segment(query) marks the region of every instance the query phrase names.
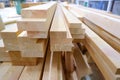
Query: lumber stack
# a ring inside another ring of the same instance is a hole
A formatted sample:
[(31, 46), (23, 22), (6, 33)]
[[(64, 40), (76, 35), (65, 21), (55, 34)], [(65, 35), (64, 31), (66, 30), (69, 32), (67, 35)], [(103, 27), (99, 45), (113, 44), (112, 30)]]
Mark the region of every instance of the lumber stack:
[(56, 2), (51, 2), (41, 5), (39, 5), (23, 9), (22, 12), (22, 19), (17, 22), (19, 32), (20, 31), (21, 31), (23, 32), (19, 35), (18, 36), (19, 46), (20, 44), (20, 49), (22, 57), (44, 57), (44, 56), (46, 49), (48, 38), (48, 33), (50, 26), (51, 22), (56, 6)]
[(52, 23), (50, 31), (50, 41), (51, 51), (72, 51), (72, 37), (68, 28), (68, 27), (64, 21), (65, 21), (64, 18), (63, 14), (59, 5), (58, 8), (55, 13), (55, 15), (53, 19), (53, 23)]
[(78, 19), (73, 15), (64, 7), (62, 7), (63, 12), (66, 20), (66, 22), (69, 28), (71, 34), (73, 38), (73, 39), (77, 40), (75, 39), (84, 39), (85, 37), (85, 29), (81, 27), (81, 23), (82, 24), (80, 20)]
[[(3, 61), (3, 59), (3, 58), (7, 57), (4, 60), (5, 61), (11, 60), (12, 62), (13, 65), (36, 65), (37, 63), (37, 58), (44, 58), (47, 46), (48, 39), (49, 35), (48, 33), (52, 19), (56, 6), (56, 2), (51, 2), (41, 5), (31, 7), (23, 9), (22, 12), (22, 19), (18, 20), (17, 23), (11, 24), (6, 25), (5, 29), (1, 31), (1, 36), (2, 36), (0, 48), (1, 53), (0, 55), (2, 55), (1, 61)], [(31, 12), (33, 12), (32, 16), (28, 14), (31, 14)], [(3, 57), (3, 52), (4, 52), (4, 56)], [(0, 26), (1, 27), (4, 25)], [(29, 11), (30, 10), (30, 13)], [(29, 16), (26, 16), (27, 15)], [(6, 55), (7, 54), (9, 55)], [(11, 56), (11, 59), (10, 58)]]
[[(78, 14), (79, 15), (82, 15), (77, 12), (79, 12), (83, 13), (85, 18), (85, 20), (83, 17), (83, 22), (85, 22), (86, 23), (81, 25), (85, 28), (86, 32), (85, 40), (84, 44), (88, 51), (90, 55), (94, 61), (97, 65), (101, 72), (105, 78), (107, 80), (119, 80), (120, 78), (119, 67), (120, 69), (120, 55), (118, 47), (119, 47), (119, 39), (118, 41), (119, 35), (118, 37), (119, 33), (120, 32), (115, 31), (115, 29), (119, 29), (119, 26), (118, 28), (114, 28), (113, 30), (113, 28), (118, 22), (118, 18), (114, 19), (114, 17), (112, 16), (110, 16), (106, 14), (103, 15), (94, 11), (95, 12), (93, 12), (88, 9), (81, 9), (77, 6), (74, 5), (72, 8), (70, 5), (70, 8), (73, 12), (74, 10), (74, 15), (79, 18)], [(111, 22), (112, 25), (108, 25), (110, 24), (107, 22)], [(117, 33), (117, 34), (115, 38), (115, 33)], [(117, 45), (114, 43), (118, 43)], [(109, 28), (106, 27), (110, 26), (109, 27)], [(109, 32), (106, 31), (109, 30)], [(113, 34), (114, 31), (114, 36)], [(102, 20), (102, 24), (101, 22)], [(72, 9), (73, 8), (75, 9)], [(98, 17), (100, 18), (97, 18)], [(105, 28), (102, 28), (103, 27)], [(105, 30), (106, 29), (108, 30)], [(101, 36), (98, 36), (99, 35)]]
[(94, 31), (108, 43), (115, 49), (119, 52), (120, 52), (120, 42), (119, 44), (120, 40), (119, 38), (120, 36), (119, 29), (120, 27), (117, 25), (120, 25), (119, 22), (120, 24), (119, 20), (120, 22), (119, 18), (120, 20), (119, 16), (118, 16), (111, 14), (101, 11), (95, 10), (96, 9), (91, 9), (79, 6), (73, 5), (68, 6), (70, 7), (69, 10), (72, 10), (74, 15), (79, 18), (80, 14), (82, 17), (82, 21), (90, 28)]
[[(53, 21), (50, 31), (50, 49), (52, 53), (53, 57), (53, 61), (56, 54), (56, 58), (57, 56), (58, 58), (61, 53), (63, 59), (62, 60), (63, 64), (62, 62), (64, 68), (65, 68), (66, 73), (65, 75), (67, 80), (71, 80), (73, 79), (77, 80), (78, 78), (78, 80), (87, 75), (91, 74), (91, 72), (90, 68), (89, 68), (87, 63), (85, 62), (81, 52), (80, 52), (78, 47), (76, 51), (76, 47), (77, 46), (73, 45), (73, 39), (78, 39), (79, 42), (81, 42), (81, 39), (84, 39), (85, 31), (81, 26), (81, 22), (67, 10), (62, 6), (63, 5), (58, 4)], [(81, 68), (83, 67), (79, 65), (83, 65), (84, 69), (79, 69), (80, 66)], [(71, 75), (74, 75), (74, 73), (77, 77), (77, 79), (74, 79), (76, 78)], [(51, 64), (57, 65), (54, 63), (59, 59), (55, 60), (56, 61)], [(57, 77), (53, 77), (52, 79), (57, 79)], [(78, 30), (76, 34), (75, 31), (75, 30)], [(83, 35), (82, 36), (84, 37), (77, 37), (79, 36)], [(76, 68), (78, 69), (74, 69), (74, 65)], [(53, 69), (57, 71), (54, 66), (54, 68)], [(75, 19), (75, 21), (71, 20), (74, 19)], [(79, 35), (76, 37), (74, 36)], [(84, 72), (84, 74), (81, 73)], [(78, 59), (81, 58), (80, 60)], [(76, 41), (75, 43), (77, 43)], [(59, 56), (58, 54), (59, 52)], [(82, 30), (84, 31), (81, 31)]]

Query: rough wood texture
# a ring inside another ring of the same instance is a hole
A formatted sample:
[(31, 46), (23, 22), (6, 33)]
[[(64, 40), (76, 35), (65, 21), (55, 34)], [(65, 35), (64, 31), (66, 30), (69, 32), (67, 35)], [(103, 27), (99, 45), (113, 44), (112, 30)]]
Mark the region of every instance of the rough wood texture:
[(9, 52), (12, 62), (13, 65), (21, 66), (25, 66), (28, 65), (28, 66), (32, 65), (32, 66), (37, 64), (37, 58), (27, 57), (21, 57), (21, 52), (19, 51), (9, 51)]
[(47, 42), (47, 38), (46, 40), (42, 40), (30, 38), (27, 37), (27, 33), (28, 32), (24, 31), (18, 36), (19, 45), (21, 53), (21, 56), (24, 57), (44, 57), (44, 55), (46, 50)]
[(52, 25), (50, 31), (50, 42), (51, 46), (50, 44), (51, 48), (51, 51), (71, 51), (72, 47), (72, 38), (70, 33), (68, 27), (64, 21), (65, 21), (60, 7), (58, 6), (57, 10), (56, 10)]

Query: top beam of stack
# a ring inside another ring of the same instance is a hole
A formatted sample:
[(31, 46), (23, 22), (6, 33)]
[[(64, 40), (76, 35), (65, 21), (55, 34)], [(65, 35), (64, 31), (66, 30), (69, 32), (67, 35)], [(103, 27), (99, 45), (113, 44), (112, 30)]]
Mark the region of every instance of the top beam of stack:
[(22, 31), (27, 31), (28, 37), (31, 38), (47, 38), (48, 34), (48, 29), (49, 31), (50, 24), (52, 20), (53, 15), (56, 7), (56, 2), (51, 2), (41, 5), (31, 7), (23, 9), (22, 12), (22, 18), (24, 19), (22, 19), (17, 22), (18, 26), (18, 29)]
[(50, 16), (47, 14), (51, 13), (49, 12), (50, 8), (54, 6), (55, 3), (56, 5), (56, 2), (49, 2), (49, 3), (41, 5), (29, 7), (30, 8), (26, 8), (22, 10), (22, 17), (25, 18), (46, 18)]
[(65, 21), (61, 10), (60, 6), (58, 6), (57, 10), (56, 10), (52, 25), (50, 31), (50, 39), (51, 47), (51, 51), (71, 51), (72, 49), (72, 38), (70, 33), (68, 27), (64, 21)]

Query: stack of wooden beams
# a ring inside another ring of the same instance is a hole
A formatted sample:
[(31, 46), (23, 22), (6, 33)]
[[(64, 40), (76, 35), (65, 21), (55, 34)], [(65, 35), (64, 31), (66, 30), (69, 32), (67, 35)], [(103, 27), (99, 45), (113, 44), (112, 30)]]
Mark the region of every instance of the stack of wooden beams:
[[(81, 52), (80, 52), (78, 47), (74, 45), (73, 44), (73, 40), (77, 39), (81, 40), (79, 39), (84, 39), (85, 34), (85, 30), (81, 27), (81, 24), (82, 22), (74, 16), (66, 9), (62, 5), (58, 4), (53, 21), (50, 31), (50, 48), (53, 56), (53, 60), (52, 58), (53, 61), (56, 54), (56, 57), (59, 57), (61, 53), (63, 59), (63, 57), (64, 57), (63, 61), (66, 72), (66, 77), (67, 75), (66, 79), (69, 80), (75, 79), (76, 78), (71, 76), (75, 73), (75, 75), (76, 75), (78, 79), (80, 79), (85, 76), (90, 74), (91, 72), (91, 70), (87, 63), (85, 62)], [(84, 67), (84, 70), (78, 68), (80, 67)], [(56, 65), (56, 61), (52, 64)], [(75, 31), (75, 30), (78, 30), (76, 34)], [(74, 67), (75, 65), (76, 69), (75, 71)], [(57, 79), (57, 77), (55, 78), (51, 78), (53, 79)], [(74, 18), (75, 20), (75, 21), (73, 20)], [(81, 35), (80, 36), (80, 37), (77, 36)], [(84, 66), (79, 66), (82, 65)], [(82, 34), (82, 38), (81, 36)], [(53, 69), (55, 69), (54, 67)], [(76, 42), (75, 43), (76, 45)], [(79, 59), (80, 58), (82, 59)], [(60, 63), (59, 64), (60, 66)]]
[[(84, 45), (85, 45), (90, 55), (94, 61), (97, 65), (101, 72), (105, 78), (107, 80), (118, 80), (120, 79), (120, 75), (119, 71), (120, 67), (120, 59), (119, 42), (120, 44), (119, 37), (119, 31), (118, 31), (120, 27), (119, 26), (120, 21), (119, 18), (117, 18), (109, 14), (108, 15), (104, 13), (105, 14), (101, 14), (100, 12), (94, 10), (94, 12), (89, 10), (90, 9), (84, 8), (79, 8), (79, 6), (71, 5), (70, 6), (69, 10), (72, 10), (74, 15), (79, 18), (79, 16), (78, 15), (82, 16), (82, 19), (85, 24), (81, 25), (85, 28), (86, 32), (85, 41)], [(84, 14), (85, 15), (78, 14), (80, 13)], [(116, 27), (117, 26), (119, 27)]]
[(72, 37), (68, 28), (68, 27), (64, 21), (65, 21), (64, 18), (63, 14), (60, 7), (58, 5), (58, 9), (56, 11), (55, 16), (54, 16), (52, 25), (50, 31), (50, 42), (51, 46), (50, 44), (51, 48), (51, 51), (72, 51), (72, 45), (73, 47), (72, 42)]
[(63, 12), (66, 20), (66, 22), (69, 28), (71, 34), (74, 40), (80, 39), (84, 39), (85, 37), (85, 30), (86, 29), (82, 28), (81, 23), (82, 25), (82, 22), (68, 11), (65, 7), (62, 7)]
[[(10, 55), (12, 62), (13, 65), (36, 65), (37, 63), (37, 58), (44, 58), (47, 46), (48, 38), (48, 33), (52, 19), (56, 6), (56, 2), (50, 2), (48, 3), (41, 5), (31, 7), (23, 9), (22, 12), (22, 19), (18, 20), (17, 24), (12, 24), (6, 25), (5, 29), (1, 31), (1, 34), (3, 41), (1, 39), (1, 44), (0, 48), (3, 53), (3, 49), (4, 50), (4, 54), (3, 58), (6, 57), (5, 61), (11, 60), (7, 57)], [(8, 53), (9, 53), (9, 55), (5, 55)], [(3, 26), (2, 24), (1, 28)], [(32, 14), (30, 13), (33, 12)], [(0, 55), (2, 55), (1, 53)], [(27, 15), (29, 16), (26, 16)], [(3, 42), (5, 43), (2, 43)], [(2, 58), (1, 59), (2, 61)]]
[(48, 33), (50, 26), (51, 21), (56, 7), (56, 2), (49, 2), (49, 3), (41, 5), (31, 7), (23, 9), (22, 12), (22, 19), (17, 22), (19, 32), (20, 31), (22, 31), (22, 33), (18, 36), (18, 40), (20, 45), (20, 49), (22, 57), (44, 57), (44, 55), (46, 50), (48, 35)]

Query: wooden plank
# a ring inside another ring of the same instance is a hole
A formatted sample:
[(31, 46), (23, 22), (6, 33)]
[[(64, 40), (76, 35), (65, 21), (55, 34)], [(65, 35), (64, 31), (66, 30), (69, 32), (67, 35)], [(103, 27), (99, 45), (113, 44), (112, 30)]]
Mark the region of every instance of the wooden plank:
[[(66, 9), (62, 6), (62, 8), (66, 21), (67, 24), (70, 30), (71, 36), (72, 34), (73, 39), (84, 39), (84, 37), (75, 36), (75, 34), (82, 35), (84, 36), (85, 32), (85, 31), (81, 26), (82, 22), (78, 19), (76, 19), (78, 18), (73, 15)], [(72, 28), (72, 29), (71, 30), (71, 28)], [(75, 33), (75, 31), (76, 31), (76, 32)], [(79, 33), (81, 34), (78, 34)]]
[(68, 73), (72, 73), (74, 70), (74, 65), (73, 56), (73, 52), (65, 52), (65, 66), (66, 70)]
[(2, 39), (0, 39), (0, 52), (5, 52), (6, 51), (5, 46)]
[(45, 18), (49, 17), (49, 11), (47, 11), (51, 9), (50, 8), (54, 7), (56, 4), (56, 2), (50, 2), (42, 5), (34, 6), (28, 8), (22, 9), (22, 17), (25, 18)]
[(106, 31), (119, 39), (120, 39), (120, 36), (119, 31), (120, 27), (117, 27), (117, 25), (120, 25), (119, 22), (120, 24), (119, 20), (120, 22), (119, 18), (110, 17), (110, 16), (102, 14), (97, 12), (91, 11), (87, 9), (79, 8), (75, 6), (72, 6), (77, 9), (78, 13), (80, 10), (84, 15), (85, 19), (86, 18), (100, 27)]
[(13, 65), (20, 66), (24, 66), (29, 65), (27, 66), (33, 65), (31, 66), (36, 65), (37, 65), (37, 58), (29, 57), (21, 57), (21, 52), (19, 51), (9, 51), (9, 54), (11, 58), (12, 62)]
[(3, 75), (4, 76), (11, 66), (11, 63), (9, 62), (5, 62), (1, 64), (0, 67), (0, 80), (2, 80)]
[(69, 8), (68, 10), (79, 19), (80, 19), (82, 22), (85, 15), (85, 13), (79, 10), (79, 8), (75, 5), (71, 4), (70, 3)]
[(20, 80), (40, 80), (40, 78), (42, 74), (43, 64), (44, 60), (42, 59), (40, 59), (38, 65), (34, 66), (26, 66), (23, 71), (19, 79)]
[[(48, 47), (47, 54), (46, 55), (45, 64), (43, 72), (42, 80), (49, 80), (49, 77), (50, 65), (51, 56), (50, 47)], [(46, 78), (46, 76), (47, 76), (47, 77)]]
[(105, 61), (107, 65), (109, 65), (110, 68), (114, 74), (119, 74), (119, 69), (120, 71), (119, 67), (120, 69), (120, 54), (115, 50), (108, 44), (96, 34), (85, 25), (83, 25), (86, 30), (86, 36), (87, 34), (86, 39), (86, 40), (90, 42), (89, 43), (93, 45), (95, 48), (100, 54), (98, 55), (102, 56), (103, 60)]
[(27, 36), (27, 32), (25, 31), (23, 31), (18, 37), (19, 45), (21, 53), (21, 56), (24, 57), (44, 57), (44, 55), (46, 50), (47, 42), (47, 38), (46, 40), (42, 40), (38, 42), (37, 42), (39, 39), (28, 38)]
[(85, 18), (84, 17), (84, 22), (87, 26), (88, 24), (88, 28), (89, 27), (94, 31), (108, 43), (115, 49), (120, 52), (120, 42), (119, 44), (120, 40), (115, 37), (107, 32), (103, 29), (93, 23)]
[(76, 29), (74, 28), (70, 28), (71, 35), (72, 34), (83, 34), (84, 36), (85, 32), (85, 29), (79, 29), (81, 28)]
[(109, 67), (100, 55), (99, 57), (99, 53), (94, 49), (96, 48), (92, 48), (90, 45), (92, 44), (88, 45), (87, 41), (86, 44), (87, 45), (85, 45), (89, 52), (92, 58), (95, 62), (102, 73), (105, 79), (108, 80), (119, 80), (120, 78), (120, 76), (118, 75), (116, 75), (111, 71), (110, 66)]
[(10, 50), (15, 51), (20, 50), (18, 42), (19, 41), (13, 38), (9, 39), (3, 39), (4, 44), (6, 48), (6, 50)]
[(82, 25), (81, 21), (74, 16), (66, 9), (62, 6), (62, 9), (67, 22), (69, 26), (69, 28), (81, 28), (81, 23)]
[(71, 8), (68, 8), (69, 11), (80, 20), (82, 21), (83, 19), (83, 15), (80, 15), (79, 12), (75, 11), (74, 9), (70, 7)]
[(1, 36), (3, 39), (4, 44), (6, 48), (6, 50), (10, 50), (15, 51), (19, 50), (19, 45), (18, 44), (17, 37), (20, 33), (22, 31), (18, 31), (16, 23), (14, 24), (10, 24), (5, 26), (5, 29), (1, 31)]
[(6, 50), (2, 39), (0, 39), (0, 61), (11, 61), (10, 57), (7, 51)]
[(82, 79), (81, 78), (92, 73), (90, 67), (87, 62), (86, 63), (83, 57), (82, 53), (76, 44), (73, 45), (75, 45), (73, 54), (75, 62), (76, 70), (77, 75), (78, 79)]
[(6, 73), (1, 79), (2, 80), (19, 80), (19, 78), (24, 68), (24, 66), (11, 66)]
[(6, 39), (11, 38), (17, 38), (17, 37), (21, 32), (22, 31), (18, 31), (17, 26), (17, 25), (18, 24), (15, 23), (11, 24), (5, 25), (5, 29), (1, 31), (1, 34), (2, 38), (8, 38)]
[(5, 52), (0, 52), (0, 61), (11, 61), (10, 57), (7, 51)]
[(39, 38), (46, 39), (48, 36), (48, 32), (40, 31), (27, 31), (28, 37), (31, 38)]
[[(120, 27), (117, 25), (120, 25), (120, 20), (115, 18), (114, 18), (104, 15), (96, 13), (92, 13), (90, 12), (85, 14), (87, 15), (85, 16), (86, 18), (94, 23), (99, 26), (106, 31), (115, 36), (119, 39), (120, 39), (120, 35), (119, 31)], [(92, 16), (93, 19), (91, 19)], [(89, 14), (91, 15), (88, 15)], [(99, 17), (101, 18), (98, 18)]]
[(2, 20), (1, 15), (0, 18), (0, 31), (4, 29), (5, 27), (5, 26)]
[(22, 8), (27, 8), (28, 7), (35, 6), (43, 4), (44, 3), (38, 2), (25, 2), (27, 3), (23, 3), (21, 4)]
[[(20, 19), (22, 20), (18, 20), (17, 24), (18, 26), (18, 30), (20, 30), (25, 31), (23, 30), (30, 31), (48, 31), (49, 27), (49, 24), (47, 23), (47, 19)], [(49, 23), (50, 23), (50, 22), (49, 21)]]
[(51, 56), (52, 60), (51, 62), (53, 62), (49, 64), (51, 64), (50, 67), (51, 65), (50, 69), (51, 68), (49, 75), (49, 79), (47, 80), (64, 80), (63, 73), (63, 71), (61, 59), (61, 52), (56, 52), (51, 55), (52, 57)]
[(72, 45), (72, 38), (70, 33), (68, 27), (64, 21), (64, 18), (60, 7), (58, 5), (58, 7), (55, 14), (52, 25), (50, 31), (50, 37), (51, 51), (71, 51)]

